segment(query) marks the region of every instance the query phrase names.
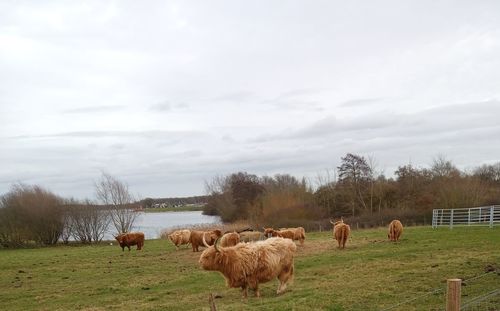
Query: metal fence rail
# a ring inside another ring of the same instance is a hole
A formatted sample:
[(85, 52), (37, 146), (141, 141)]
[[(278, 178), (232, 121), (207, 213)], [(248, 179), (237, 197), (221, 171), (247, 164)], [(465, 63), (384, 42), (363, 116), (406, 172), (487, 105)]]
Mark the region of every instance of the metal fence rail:
[(476, 207), (472, 208), (450, 209), (434, 209), (433, 212), (432, 227), (436, 228), (440, 226), (449, 226), (451, 229), (455, 226), (488, 226), (491, 228), (496, 225), (500, 225), (500, 205), (494, 205), (492, 206)]

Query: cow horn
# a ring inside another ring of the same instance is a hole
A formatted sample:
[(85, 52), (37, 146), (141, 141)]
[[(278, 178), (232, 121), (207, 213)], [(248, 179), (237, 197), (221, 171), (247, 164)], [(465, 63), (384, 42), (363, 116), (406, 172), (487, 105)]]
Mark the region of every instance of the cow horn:
[(331, 221), (333, 220), (330, 219), (330, 223), (334, 225), (335, 223)]
[(214, 243), (214, 247), (216, 251), (216, 252), (220, 252), (220, 250), (217, 246), (218, 241), (219, 243), (220, 238), (221, 237), (217, 238), (215, 242)]
[(206, 241), (205, 236), (206, 232), (203, 232), (202, 240), (204, 245), (204, 246), (208, 248), (209, 246), (207, 242)]

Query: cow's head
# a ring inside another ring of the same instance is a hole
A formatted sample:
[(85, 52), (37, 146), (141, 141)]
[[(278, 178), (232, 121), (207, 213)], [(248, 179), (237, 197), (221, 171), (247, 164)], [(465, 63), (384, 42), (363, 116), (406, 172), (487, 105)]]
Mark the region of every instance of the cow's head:
[(115, 236), (114, 237), (120, 245), (123, 243), (124, 239), (124, 234), (119, 234)]
[(264, 235), (266, 238), (275, 237), (277, 236), (277, 232), (272, 228), (264, 228), (263, 226), (264, 231)]
[(200, 266), (205, 270), (214, 271), (221, 271), (224, 264), (223, 258), (225, 252), (223, 247), (217, 245), (220, 239), (221, 238), (217, 238), (212, 247), (207, 242), (205, 238), (206, 233), (204, 233), (202, 238), (203, 244), (207, 247), (202, 253), (200, 257), (199, 262)]
[(334, 226), (339, 225), (337, 224), (342, 224), (344, 223), (343, 218), (342, 216), (341, 219), (334, 222), (331, 220), (330, 219), (330, 223)]

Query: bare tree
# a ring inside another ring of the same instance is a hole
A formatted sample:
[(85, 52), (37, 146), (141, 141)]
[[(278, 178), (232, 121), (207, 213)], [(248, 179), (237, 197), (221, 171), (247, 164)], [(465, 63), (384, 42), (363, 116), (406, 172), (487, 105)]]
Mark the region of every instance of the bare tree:
[(118, 234), (123, 233), (130, 232), (138, 215), (134, 210), (132, 203), (135, 201), (133, 196), (130, 192), (127, 184), (120, 181), (108, 174), (103, 172), (100, 180), (95, 183), (96, 195), (98, 200), (102, 203), (106, 205), (109, 210), (112, 222)]
[(102, 240), (106, 231), (107, 231), (111, 220), (111, 214), (107, 208), (93, 203), (87, 200), (83, 203), (74, 203), (68, 206), (68, 221), (67, 225), (71, 230), (71, 234), (74, 239), (83, 243), (98, 242)]
[(349, 153), (346, 156), (341, 158), (341, 165), (337, 167), (339, 176), (339, 181), (342, 185), (346, 185), (351, 190), (351, 197), (352, 213), (354, 216), (356, 202), (362, 206), (363, 210), (367, 210), (367, 205), (365, 201), (366, 193), (369, 188), (370, 181), (373, 179), (373, 173), (371, 168), (364, 157)]

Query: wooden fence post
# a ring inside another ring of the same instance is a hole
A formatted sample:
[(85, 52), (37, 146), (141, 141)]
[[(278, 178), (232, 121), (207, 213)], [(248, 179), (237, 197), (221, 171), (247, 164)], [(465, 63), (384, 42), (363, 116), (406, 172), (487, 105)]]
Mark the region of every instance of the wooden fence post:
[(212, 293), (211, 292), (209, 296), (209, 300), (210, 310), (213, 311), (217, 311), (216, 305), (215, 304), (214, 297)]
[(446, 311), (460, 311), (461, 297), (461, 279), (448, 279), (447, 282), (447, 292), (446, 307)]

